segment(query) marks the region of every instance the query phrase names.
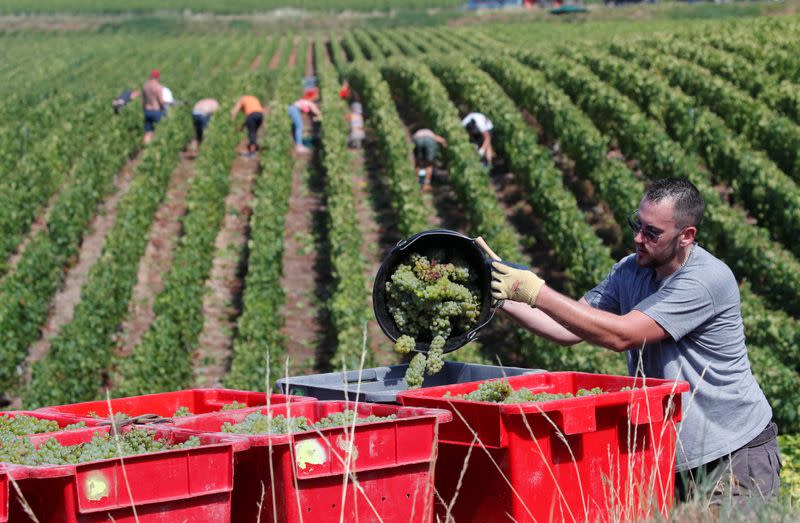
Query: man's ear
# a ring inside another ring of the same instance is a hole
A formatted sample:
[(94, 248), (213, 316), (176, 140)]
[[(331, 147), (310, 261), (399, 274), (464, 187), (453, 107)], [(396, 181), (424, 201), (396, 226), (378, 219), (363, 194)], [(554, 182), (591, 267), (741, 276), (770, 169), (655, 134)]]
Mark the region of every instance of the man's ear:
[(696, 240), (697, 232), (697, 226), (690, 226), (685, 228), (682, 234), (681, 245), (684, 246), (692, 244)]

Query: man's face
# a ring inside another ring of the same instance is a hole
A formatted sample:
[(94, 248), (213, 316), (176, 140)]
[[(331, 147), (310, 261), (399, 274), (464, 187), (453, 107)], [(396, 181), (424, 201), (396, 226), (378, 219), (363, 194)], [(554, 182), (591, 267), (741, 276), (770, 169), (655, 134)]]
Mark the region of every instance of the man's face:
[[(681, 230), (673, 217), (673, 201), (665, 200), (658, 203), (643, 199), (640, 204), (638, 212), (638, 220), (641, 228), (633, 237), (636, 248), (636, 261), (639, 266), (648, 268), (657, 269), (670, 263), (676, 258), (681, 237)], [(653, 240), (656, 235), (657, 239)]]

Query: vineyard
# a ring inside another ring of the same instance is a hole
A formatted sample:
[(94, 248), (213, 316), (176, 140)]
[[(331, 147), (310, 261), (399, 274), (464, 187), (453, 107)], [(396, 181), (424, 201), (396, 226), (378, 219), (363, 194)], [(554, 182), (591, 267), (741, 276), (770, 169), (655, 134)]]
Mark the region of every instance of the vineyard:
[[(800, 432), (800, 91), (800, 25), (795, 18), (769, 18), (661, 34), (633, 34), (616, 39), (544, 41), (524, 25), (347, 30), (275, 35), (191, 34), (145, 38), (129, 33), (11, 32), (0, 36), (5, 56), (0, 94), (0, 384), (12, 406), (28, 408), (118, 396), (211, 385), (262, 391), (281, 376), (398, 362), (374, 319), (370, 299), (373, 278), (384, 256), (401, 237), (440, 226), (485, 238), (501, 257), (532, 266), (555, 288), (577, 298), (601, 280), (615, 261), (633, 249), (625, 218), (636, 209), (647, 182), (666, 177), (688, 177), (707, 201), (699, 242), (730, 265), (741, 284), (742, 308), (751, 365), (784, 434)], [(567, 351), (497, 318), (477, 342), (447, 356), (455, 360), (548, 369), (625, 374), (624, 356), (583, 344)], [(141, 146), (141, 110), (135, 102), (114, 116), (109, 103), (122, 88), (139, 85), (153, 66), (182, 102), (158, 126), (153, 143)], [(295, 155), (286, 107), (302, 94), (301, 78), (314, 75), (319, 83), (322, 120), (306, 129), (312, 155)], [(226, 113), (243, 92), (259, 96), (266, 108), (257, 158), (236, 155), (246, 142)], [(446, 138), (430, 194), (421, 192), (413, 166), (411, 133), (426, 126)], [(493, 142), (500, 159), (487, 171), (461, 125), (463, 115), (480, 110), (494, 122)], [(362, 149), (346, 148), (348, 106), (337, 94), (345, 79), (363, 106), (368, 139)], [(212, 119), (197, 157), (188, 150), (192, 135), (190, 104), (210, 95), (224, 108)], [(75, 9), (93, 10), (93, 2), (75, 2)]]

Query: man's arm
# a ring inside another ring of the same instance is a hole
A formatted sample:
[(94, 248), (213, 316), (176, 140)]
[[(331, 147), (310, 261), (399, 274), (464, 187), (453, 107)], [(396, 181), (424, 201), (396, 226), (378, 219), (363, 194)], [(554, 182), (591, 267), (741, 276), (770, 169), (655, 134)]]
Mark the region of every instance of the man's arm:
[(242, 98), (239, 98), (234, 106), (231, 110), (231, 120), (235, 120), (236, 116), (241, 109), (242, 105)]
[(484, 151), (488, 152), (490, 150), (491, 146), (490, 142), (491, 138), (490, 132), (489, 131), (485, 131), (481, 134), (483, 134), (483, 141), (481, 147)]
[(157, 90), (156, 88), (157, 96), (157, 98), (160, 109), (163, 110), (165, 106), (165, 104), (163, 96), (163, 88), (162, 90), (160, 83)]
[[(571, 346), (583, 340), (569, 331), (542, 311), (523, 303), (506, 300), (500, 309), (510, 317), (520, 326), (538, 335), (563, 346)], [(582, 299), (581, 302), (587, 307), (591, 307)]]
[(447, 147), (447, 142), (445, 138), (437, 134), (434, 134), (434, 139), (440, 144), (445, 147)]
[(536, 308), (551, 318), (569, 332), (591, 343), (619, 352), (635, 348), (640, 348), (643, 344), (658, 341), (669, 336), (665, 329), (654, 320), (638, 310), (634, 310), (624, 315), (618, 315), (584, 305), (543, 285), (535, 302)]

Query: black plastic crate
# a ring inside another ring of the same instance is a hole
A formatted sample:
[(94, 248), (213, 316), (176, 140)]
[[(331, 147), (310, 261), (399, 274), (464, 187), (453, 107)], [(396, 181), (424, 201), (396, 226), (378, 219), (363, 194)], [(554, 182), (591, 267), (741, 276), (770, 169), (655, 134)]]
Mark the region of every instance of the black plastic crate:
[[(408, 365), (404, 364), (344, 372), (338, 372), (290, 377), (277, 380), (276, 386), (282, 393), (314, 397), (321, 400), (345, 400), (375, 403), (396, 403), (396, 394), (407, 389), (407, 384), (404, 378)], [(433, 376), (425, 376), (423, 387), (447, 385), (528, 374), (545, 372), (544, 370), (453, 362), (445, 362), (443, 369)]]

